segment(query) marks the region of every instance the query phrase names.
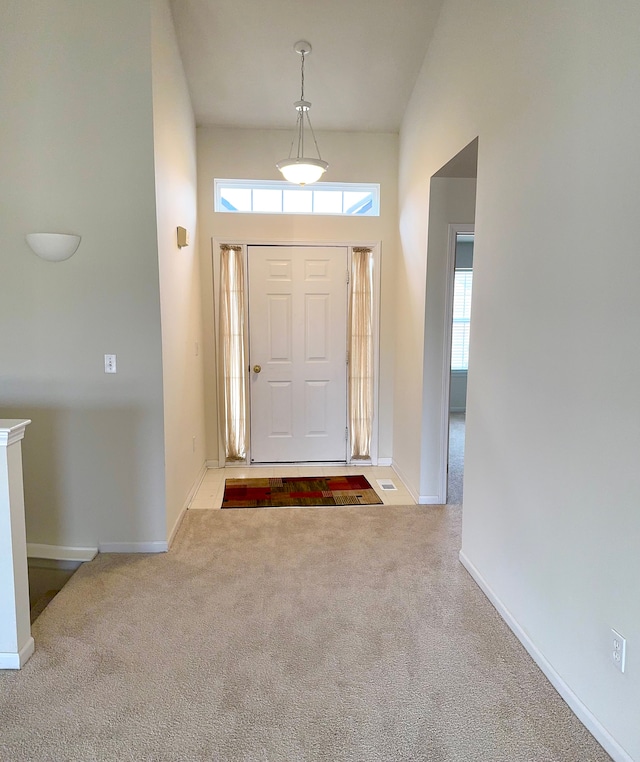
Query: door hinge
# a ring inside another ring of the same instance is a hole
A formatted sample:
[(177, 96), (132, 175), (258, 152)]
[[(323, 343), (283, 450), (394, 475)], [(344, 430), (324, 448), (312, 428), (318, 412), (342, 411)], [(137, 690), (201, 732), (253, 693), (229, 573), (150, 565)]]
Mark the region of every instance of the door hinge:
[(347, 270), (346, 275), (346, 282), (348, 286), (350, 282), (350, 275), (349, 270)]
[(345, 430), (345, 441), (348, 441), (348, 427), (346, 427)]

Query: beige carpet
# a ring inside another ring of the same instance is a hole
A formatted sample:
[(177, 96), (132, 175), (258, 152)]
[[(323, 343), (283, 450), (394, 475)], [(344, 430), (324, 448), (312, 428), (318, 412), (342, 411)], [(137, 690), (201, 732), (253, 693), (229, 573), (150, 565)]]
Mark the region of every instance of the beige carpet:
[(609, 759), (546, 681), (457, 560), (460, 515), (458, 507), (365, 507), (329, 511), (316, 508), (189, 512), (171, 552), (160, 556), (102, 556), (82, 567), (39, 617), (33, 628), (38, 650), (21, 673), (0, 673), (0, 759), (15, 762), (118, 760), (169, 762), (225, 760), (260, 761), (326, 760), (464, 762), (598, 762)]
[(463, 498), (464, 459), (465, 437), (465, 413), (450, 413), (449, 420), (449, 441), (448, 464), (447, 504), (462, 504)]

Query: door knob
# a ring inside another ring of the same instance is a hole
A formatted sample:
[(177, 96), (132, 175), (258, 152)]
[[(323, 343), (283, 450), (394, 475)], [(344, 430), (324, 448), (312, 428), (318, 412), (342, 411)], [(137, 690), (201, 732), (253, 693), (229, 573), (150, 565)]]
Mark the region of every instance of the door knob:
[(253, 370), (256, 374), (261, 372), (261, 366), (257, 364), (255, 366), (254, 364)]

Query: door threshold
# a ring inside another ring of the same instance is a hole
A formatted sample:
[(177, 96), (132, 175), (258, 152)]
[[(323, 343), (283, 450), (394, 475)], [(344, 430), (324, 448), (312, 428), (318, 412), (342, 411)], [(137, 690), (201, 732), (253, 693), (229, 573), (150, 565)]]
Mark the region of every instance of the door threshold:
[(346, 467), (350, 465), (345, 461), (280, 461), (276, 462), (260, 461), (253, 461), (250, 463), (245, 465), (260, 467), (271, 467), (275, 468), (280, 467), (311, 466), (337, 466)]

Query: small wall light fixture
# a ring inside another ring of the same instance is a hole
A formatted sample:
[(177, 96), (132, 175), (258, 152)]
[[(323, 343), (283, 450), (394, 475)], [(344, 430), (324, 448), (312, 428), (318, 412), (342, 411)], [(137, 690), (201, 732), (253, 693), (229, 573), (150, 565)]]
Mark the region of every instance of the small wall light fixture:
[(76, 251), (82, 238), (78, 235), (57, 233), (30, 233), (25, 236), (26, 241), (33, 252), (41, 258), (48, 261), (62, 261), (71, 257)]
[[(311, 123), (309, 113), (312, 104), (304, 99), (304, 72), (305, 56), (311, 53), (312, 48), (310, 42), (300, 41), (294, 45), (294, 49), (301, 57), (301, 99), (294, 103), (297, 113), (296, 134), (292, 143), (288, 158), (277, 162), (276, 167), (289, 182), (304, 185), (317, 182), (324, 173), (328, 167), (328, 163), (322, 159)], [(305, 117), (314, 143), (318, 158), (309, 158), (304, 156), (304, 129)], [(293, 145), (297, 140), (297, 149), (296, 156), (292, 158)]]
[(187, 229), (183, 227), (177, 226), (177, 245), (180, 249), (189, 245), (189, 234)]

